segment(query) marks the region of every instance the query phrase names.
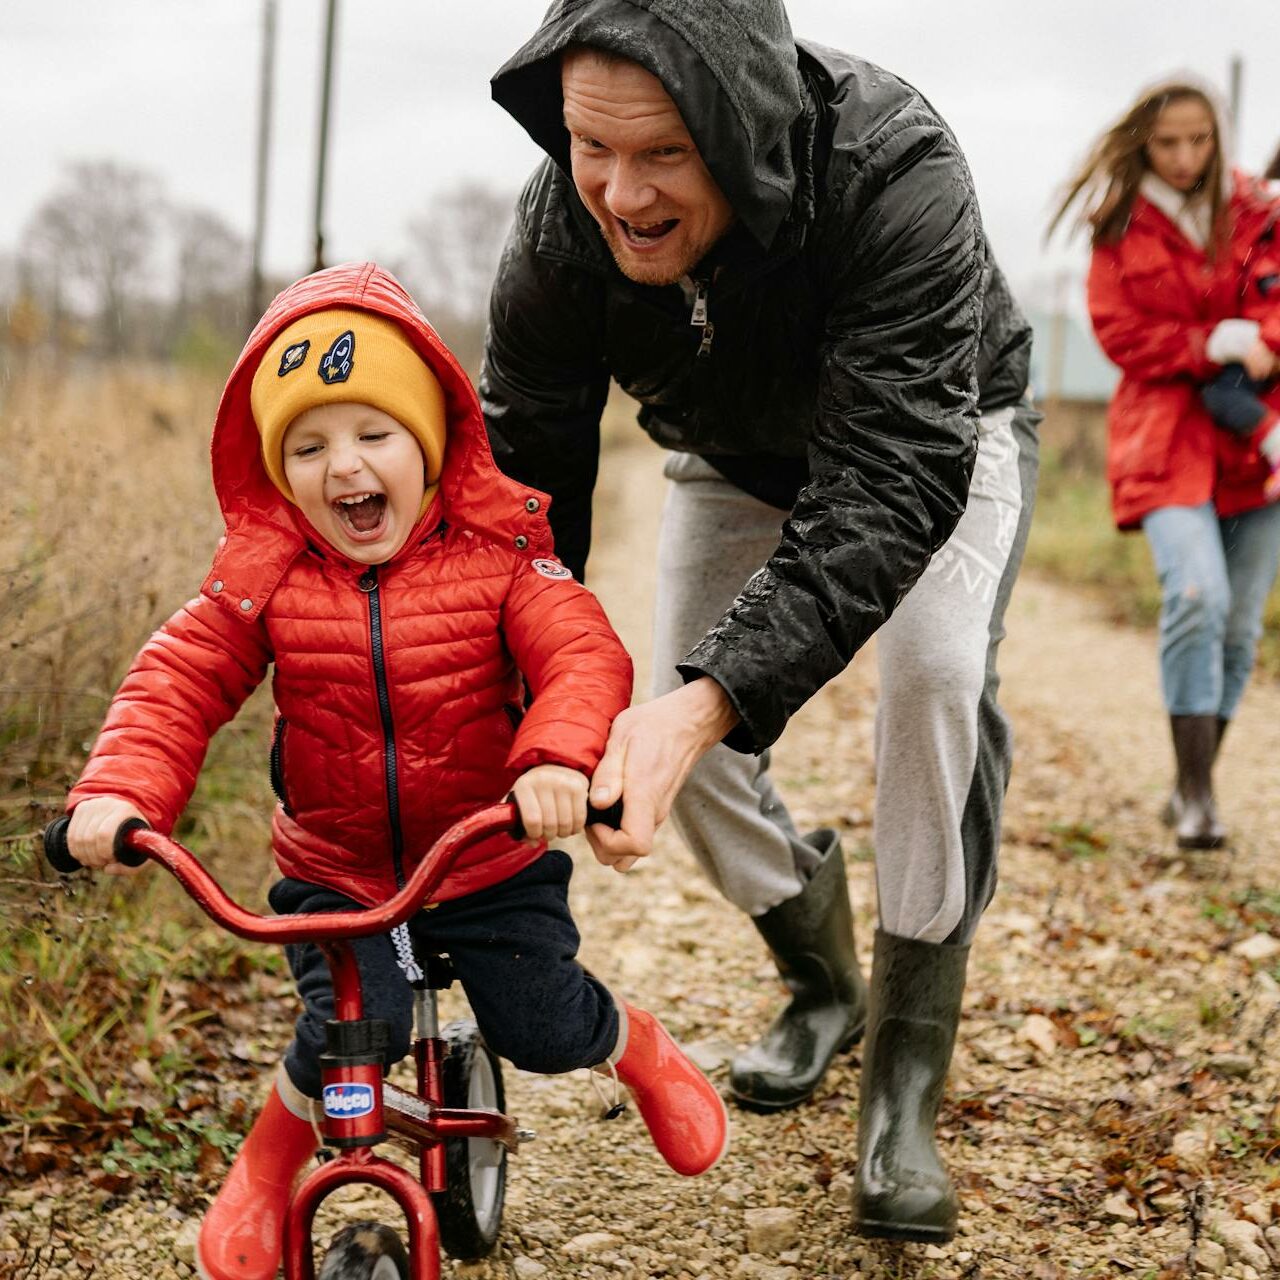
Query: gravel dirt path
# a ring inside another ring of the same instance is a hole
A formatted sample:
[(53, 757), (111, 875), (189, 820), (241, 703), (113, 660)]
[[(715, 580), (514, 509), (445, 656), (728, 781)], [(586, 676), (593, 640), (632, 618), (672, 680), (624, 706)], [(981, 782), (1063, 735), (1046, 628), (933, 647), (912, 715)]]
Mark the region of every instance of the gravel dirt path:
[[(665, 1171), (634, 1111), (606, 1124), (585, 1078), (508, 1075), (508, 1108), (540, 1135), (513, 1160), (502, 1243), (484, 1263), (446, 1265), (445, 1275), (483, 1279), (800, 1280), (900, 1277), (1272, 1276), (1280, 1263), (1280, 896), (1274, 814), (1280, 806), (1280, 688), (1253, 686), (1225, 746), (1219, 791), (1237, 840), (1232, 851), (1178, 858), (1154, 818), (1172, 767), (1157, 693), (1153, 637), (1108, 626), (1093, 600), (1029, 578), (1014, 596), (1002, 666), (1019, 748), (1007, 813), (1001, 889), (980, 930), (942, 1128), (944, 1152), (962, 1187), (962, 1233), (947, 1247), (873, 1245), (850, 1233), (848, 1201), (854, 1157), (858, 1052), (842, 1058), (811, 1105), (779, 1117), (734, 1113), (734, 1145), (717, 1170), (692, 1182)], [(653, 858), (626, 877), (606, 872), (578, 848), (574, 900), (586, 963), (612, 987), (655, 1009), (718, 1081), (730, 1052), (766, 1023), (780, 990), (750, 925), (715, 898), (672, 833), (663, 833)], [(163, 1280), (189, 1274), (194, 1217), (162, 1200), (110, 1197), (84, 1183), (83, 1193), (50, 1197), (38, 1178), (11, 1188), (0, 1202), (0, 1267), (17, 1275)], [(796, 819), (842, 828), (863, 954), (869, 959), (874, 919), (871, 732), (876, 673), (866, 654), (797, 716), (775, 756)], [(591, 573), (645, 680), (661, 455), (640, 441), (609, 455), (596, 505), (606, 529)], [(351, 1213), (391, 1216), (355, 1190), (323, 1226)]]

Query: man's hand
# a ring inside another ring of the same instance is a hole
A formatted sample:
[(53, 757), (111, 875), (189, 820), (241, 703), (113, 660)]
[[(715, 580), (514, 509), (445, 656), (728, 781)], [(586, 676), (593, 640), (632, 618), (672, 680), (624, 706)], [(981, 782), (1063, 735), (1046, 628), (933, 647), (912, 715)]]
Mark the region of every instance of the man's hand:
[(568, 836), (583, 830), (586, 819), (588, 782), (586, 776), (578, 770), (556, 764), (546, 764), (529, 769), (514, 783), (513, 794), (526, 833), (527, 843), (537, 845), (542, 840)]
[(115, 836), (120, 826), (129, 819), (147, 820), (130, 802), (115, 796), (99, 796), (82, 801), (75, 806), (67, 832), (67, 847), (74, 858), (85, 866), (100, 869), (111, 875), (132, 875), (137, 873), (142, 867), (128, 867), (115, 860), (113, 847)]
[(593, 775), (590, 796), (591, 804), (602, 809), (623, 798), (623, 824), (618, 832), (596, 824), (587, 829), (587, 837), (598, 861), (620, 872), (630, 869), (638, 857), (650, 854), (655, 829), (666, 819), (675, 798), (694, 764), (740, 721), (721, 685), (705, 676), (654, 700), (625, 710), (613, 723), (605, 755)]

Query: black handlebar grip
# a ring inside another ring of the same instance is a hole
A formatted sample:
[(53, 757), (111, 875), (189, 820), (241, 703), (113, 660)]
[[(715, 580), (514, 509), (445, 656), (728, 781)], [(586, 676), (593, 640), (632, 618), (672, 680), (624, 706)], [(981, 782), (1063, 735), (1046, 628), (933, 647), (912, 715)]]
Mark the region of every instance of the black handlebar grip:
[[(70, 850), (67, 841), (67, 833), (71, 819), (65, 815), (50, 823), (43, 831), (43, 842), (46, 859), (55, 870), (62, 874), (72, 874), (84, 868), (83, 864), (76, 859)], [(113, 844), (113, 855), (116, 861), (126, 866), (135, 867), (143, 865), (148, 859), (144, 852), (131, 848), (127, 843), (127, 835), (134, 830), (148, 829), (148, 824), (140, 818), (131, 818), (122, 823), (115, 833)]]
[[(586, 825), (600, 824), (615, 830), (621, 829), (624, 802), (620, 799), (613, 804), (602, 810), (588, 804), (587, 810)], [(511, 828), (511, 834), (516, 839), (524, 839), (525, 834), (524, 826), (518, 811)], [(513, 802), (513, 798), (510, 794), (507, 798), (509, 802)]]
[(82, 864), (72, 855), (67, 844), (67, 833), (70, 823), (70, 816), (64, 815), (47, 824), (42, 834), (43, 844), (46, 859), (53, 868), (61, 874), (72, 874), (82, 868)]
[(586, 822), (588, 826), (598, 824), (617, 830), (621, 829), (623, 816), (623, 801), (620, 799), (604, 809), (598, 809), (593, 806), (588, 805)]
[(139, 818), (131, 818), (121, 824), (115, 834), (113, 844), (113, 855), (116, 861), (127, 867), (138, 867), (147, 862), (148, 858), (145, 852), (133, 849), (127, 842), (128, 835), (133, 831), (151, 829), (146, 821)]

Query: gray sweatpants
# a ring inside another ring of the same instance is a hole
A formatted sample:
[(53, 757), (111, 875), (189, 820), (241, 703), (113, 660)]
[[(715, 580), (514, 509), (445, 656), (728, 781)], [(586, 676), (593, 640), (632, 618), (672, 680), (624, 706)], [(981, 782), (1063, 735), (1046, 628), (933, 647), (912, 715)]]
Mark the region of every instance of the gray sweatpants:
[[(1033, 506), (1038, 456), (1035, 410), (1026, 404), (984, 415), (968, 506), (953, 534), (877, 637), (880, 691), (876, 722), (875, 854), (881, 925), (890, 934), (935, 942), (967, 943), (994, 891), (1002, 805), (1011, 765), (1011, 734), (997, 703), (996, 657), (1006, 606), (1022, 559)], [(654, 696), (680, 685), (675, 666), (716, 622), (777, 547), (784, 513), (740, 491), (697, 455), (676, 453), (665, 464), (669, 487), (661, 525), (654, 647)], [(727, 899), (753, 917), (799, 893), (819, 856), (799, 835), (770, 778), (768, 751), (756, 758), (717, 745), (693, 769), (673, 809), (673, 821), (706, 873)]]

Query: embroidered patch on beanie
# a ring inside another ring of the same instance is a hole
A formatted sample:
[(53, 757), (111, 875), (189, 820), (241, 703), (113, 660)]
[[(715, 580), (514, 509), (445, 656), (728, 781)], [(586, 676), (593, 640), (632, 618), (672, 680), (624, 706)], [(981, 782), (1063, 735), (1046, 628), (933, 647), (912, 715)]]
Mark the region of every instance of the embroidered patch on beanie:
[(283, 377), (303, 365), (310, 346), (310, 340), (304, 340), (286, 348), (282, 355), (280, 365), (276, 376)]
[(318, 370), (319, 375), (327, 385), (348, 381), (354, 366), (354, 354), (355, 336), (353, 331), (348, 329), (337, 337), (321, 359)]

